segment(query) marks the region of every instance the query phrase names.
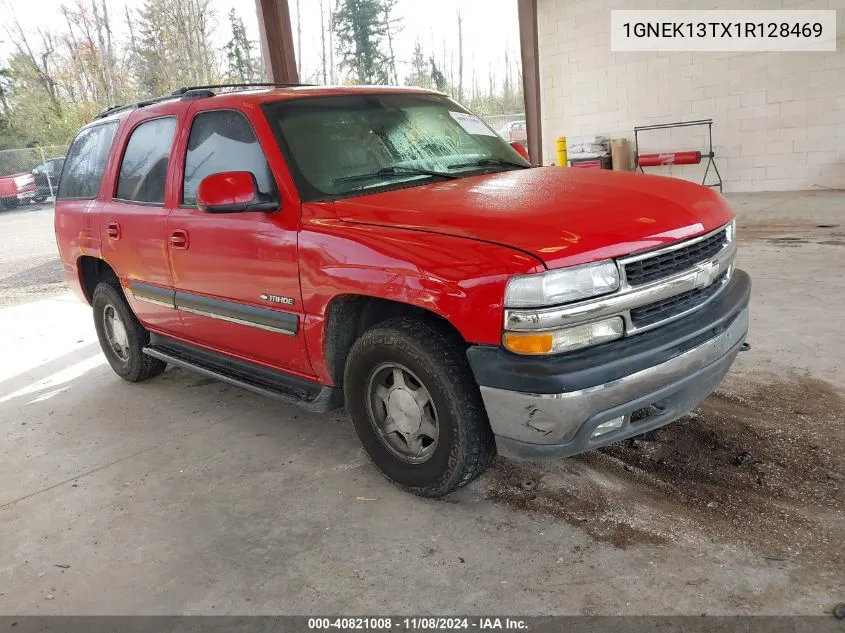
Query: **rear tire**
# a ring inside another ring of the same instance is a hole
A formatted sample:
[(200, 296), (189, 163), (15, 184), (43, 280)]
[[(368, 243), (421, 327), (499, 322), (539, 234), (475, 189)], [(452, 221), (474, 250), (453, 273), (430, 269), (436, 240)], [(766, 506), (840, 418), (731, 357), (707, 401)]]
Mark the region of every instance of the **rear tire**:
[(470, 482), (487, 468), (495, 456), (495, 443), (480, 393), (466, 359), (463, 343), (444, 328), (418, 319), (402, 317), (383, 322), (364, 333), (353, 346), (347, 359), (344, 378), (346, 406), (362, 445), (376, 466), (388, 479), (405, 490), (424, 497), (441, 497)]
[(116, 281), (112, 283), (100, 282), (95, 288), (92, 302), (95, 327), (102, 350), (113, 370), (123, 379), (132, 382), (143, 381), (162, 373), (166, 367), (166, 362), (144, 354), (142, 350), (150, 342), (149, 334), (135, 317)]

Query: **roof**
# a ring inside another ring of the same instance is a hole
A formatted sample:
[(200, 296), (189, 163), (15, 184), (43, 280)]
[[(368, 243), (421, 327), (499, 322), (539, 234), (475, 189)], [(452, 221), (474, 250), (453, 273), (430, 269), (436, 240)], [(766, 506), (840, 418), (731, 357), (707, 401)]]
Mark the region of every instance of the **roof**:
[[(443, 93), (423, 88), (390, 86), (328, 86), (257, 84), (226, 84), (215, 86), (198, 86), (181, 88), (168, 95), (140, 101), (136, 103), (107, 108), (98, 115), (95, 120), (114, 118), (121, 118), (120, 114), (157, 104), (178, 100), (208, 99), (258, 103), (305, 97), (317, 97), (337, 95), (376, 94), (425, 94), (442, 95)], [(226, 91), (219, 92), (220, 88)]]

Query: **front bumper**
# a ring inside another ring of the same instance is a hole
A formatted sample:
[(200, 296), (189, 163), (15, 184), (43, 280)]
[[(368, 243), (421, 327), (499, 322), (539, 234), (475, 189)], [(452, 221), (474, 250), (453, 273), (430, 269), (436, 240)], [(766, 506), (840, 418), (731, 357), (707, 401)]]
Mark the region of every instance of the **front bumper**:
[[(648, 332), (562, 356), (541, 358), (517, 356), (500, 348), (474, 347), (468, 351), (468, 357), (478, 382), (500, 453), (524, 457), (567, 456), (587, 451), (664, 426), (692, 410), (718, 386), (742, 347), (748, 331), (748, 304), (750, 293), (750, 277), (738, 269), (728, 284), (715, 298), (692, 315)], [(621, 427), (594, 438), (597, 426), (621, 418)]]

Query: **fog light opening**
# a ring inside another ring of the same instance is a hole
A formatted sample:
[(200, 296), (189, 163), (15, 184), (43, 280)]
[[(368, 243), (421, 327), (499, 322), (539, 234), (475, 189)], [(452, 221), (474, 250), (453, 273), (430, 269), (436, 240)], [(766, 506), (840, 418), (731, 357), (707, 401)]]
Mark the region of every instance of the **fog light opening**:
[(625, 420), (625, 416), (621, 416), (600, 424), (596, 427), (591, 436), (591, 438), (599, 437), (620, 429), (623, 425)]
[(655, 415), (662, 413), (665, 409), (657, 403), (632, 411), (631, 418), (631, 423), (634, 424), (649, 419)]

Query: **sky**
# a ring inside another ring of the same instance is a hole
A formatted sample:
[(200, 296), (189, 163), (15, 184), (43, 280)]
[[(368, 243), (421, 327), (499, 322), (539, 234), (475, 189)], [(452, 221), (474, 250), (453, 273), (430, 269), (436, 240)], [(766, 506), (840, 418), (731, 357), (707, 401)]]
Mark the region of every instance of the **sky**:
[[(457, 29), (456, 12), (460, 9), (463, 20), (464, 60), (464, 86), (469, 91), (474, 65), (480, 86), (486, 86), (491, 69), (499, 83), (504, 75), (506, 48), (509, 52), (511, 71), (515, 76), (514, 62), (519, 59), (519, 38), (516, 0), (398, 0), (395, 13), (401, 18), (401, 29), (394, 43), (400, 82), (408, 72), (415, 41), (419, 39), (426, 53), (435, 52), (435, 58), (447, 75), (450, 65), (454, 64), (454, 74), (457, 78)], [(0, 8), (8, 7), (17, 17), (26, 31), (33, 32), (40, 26), (58, 28), (64, 23), (59, 11), (62, 4), (72, 5), (75, 0), (0, 0)], [(299, 0), (302, 48), (301, 61), (303, 79), (320, 70), (320, 0)], [(212, 0), (217, 22), (214, 38), (216, 46), (222, 47), (230, 36), (226, 15), (233, 6), (244, 21), (249, 37), (257, 42), (259, 38), (258, 26), (254, 0)], [(123, 16), (125, 7), (136, 8), (142, 5), (141, 0), (107, 0), (111, 16)], [(0, 28), (0, 57), (5, 57), (10, 49), (6, 34)], [(289, 0), (295, 41), (297, 18), (297, 0)], [(126, 34), (125, 25), (121, 19), (115, 34), (118, 39)], [(325, 13), (336, 0), (324, 0)]]

